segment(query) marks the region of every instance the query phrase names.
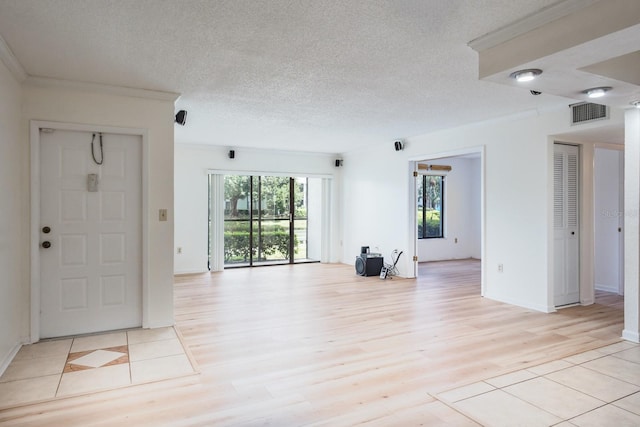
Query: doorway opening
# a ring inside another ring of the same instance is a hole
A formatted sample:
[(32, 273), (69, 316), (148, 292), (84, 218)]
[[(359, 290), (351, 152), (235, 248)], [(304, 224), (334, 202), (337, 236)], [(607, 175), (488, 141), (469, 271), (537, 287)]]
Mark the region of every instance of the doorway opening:
[(594, 285), (596, 292), (601, 291), (624, 295), (624, 237), (623, 233), (624, 217), (624, 196), (623, 191), (624, 173), (624, 151), (620, 149), (603, 148), (595, 147), (594, 154), (594, 246), (595, 251), (594, 262)]
[(424, 275), (426, 266), (437, 266), (440, 261), (463, 260), (479, 260), (480, 294), (484, 294), (483, 238), (484, 234), (483, 203), (483, 151), (481, 147), (464, 152), (416, 160), (413, 166), (415, 171), (413, 185), (414, 192), (415, 220), (414, 238), (415, 272), (416, 277)]

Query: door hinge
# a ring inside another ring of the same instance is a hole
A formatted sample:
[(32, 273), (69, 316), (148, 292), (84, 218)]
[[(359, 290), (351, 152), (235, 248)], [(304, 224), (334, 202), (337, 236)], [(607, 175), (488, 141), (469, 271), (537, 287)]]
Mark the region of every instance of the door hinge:
[(418, 176), (418, 172), (417, 171), (413, 171), (413, 176), (416, 177)]
[(413, 256), (413, 261), (416, 262), (418, 261), (418, 257), (417, 256)]

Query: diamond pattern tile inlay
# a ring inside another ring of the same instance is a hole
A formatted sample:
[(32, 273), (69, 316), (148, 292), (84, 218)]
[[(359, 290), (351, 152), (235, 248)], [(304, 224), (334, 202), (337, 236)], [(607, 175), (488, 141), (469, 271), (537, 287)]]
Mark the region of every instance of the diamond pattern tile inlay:
[(95, 350), (90, 353), (70, 362), (69, 364), (86, 366), (95, 368), (103, 366), (118, 359), (123, 356), (126, 356), (126, 353), (124, 353), (106, 350)]

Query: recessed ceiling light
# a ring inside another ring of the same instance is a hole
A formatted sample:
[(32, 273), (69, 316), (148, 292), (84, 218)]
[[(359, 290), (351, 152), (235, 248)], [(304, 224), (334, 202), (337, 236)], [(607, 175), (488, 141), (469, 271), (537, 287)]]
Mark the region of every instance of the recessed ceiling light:
[(582, 91), (590, 98), (599, 98), (605, 96), (606, 92), (610, 91), (613, 88), (609, 87), (595, 87), (597, 88), (593, 88)]
[(510, 74), (510, 77), (515, 79), (518, 82), (527, 82), (533, 80), (541, 74), (542, 74), (542, 70), (538, 69), (527, 69), (523, 70), (516, 71)]
[(630, 104), (634, 106), (635, 108), (640, 109), (640, 100), (638, 100), (630, 102)]

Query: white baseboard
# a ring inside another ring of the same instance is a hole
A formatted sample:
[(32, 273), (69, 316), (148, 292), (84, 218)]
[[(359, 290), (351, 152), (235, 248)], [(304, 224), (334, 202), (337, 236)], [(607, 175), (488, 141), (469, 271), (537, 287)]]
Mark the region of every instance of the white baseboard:
[(0, 362), (0, 376), (2, 376), (16, 355), (22, 346), (24, 344), (20, 343), (17, 343), (5, 356)]
[(182, 275), (197, 274), (201, 274), (209, 272), (210, 271), (205, 269), (203, 270), (180, 270), (174, 271), (174, 275)]
[(142, 326), (143, 329), (155, 329), (160, 328), (173, 327), (175, 326), (175, 322), (170, 322), (166, 323), (164, 322), (160, 322), (162, 323), (157, 323), (145, 325)]
[(609, 285), (595, 283), (595, 289), (597, 290), (619, 294), (619, 290), (618, 287), (613, 286)]
[(556, 311), (556, 307), (550, 307), (542, 305), (531, 304), (527, 301), (523, 300), (518, 300), (510, 298), (504, 298), (500, 296), (496, 297), (495, 295), (491, 294), (486, 294), (485, 297), (493, 300), (532, 310), (545, 313), (551, 313)]
[(626, 340), (631, 341), (636, 343), (640, 343), (640, 332), (636, 331), (630, 331), (625, 329), (622, 333), (622, 338)]

